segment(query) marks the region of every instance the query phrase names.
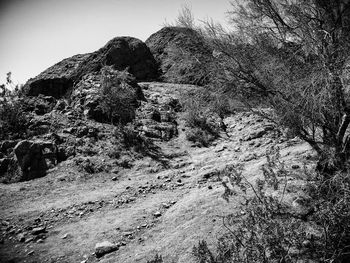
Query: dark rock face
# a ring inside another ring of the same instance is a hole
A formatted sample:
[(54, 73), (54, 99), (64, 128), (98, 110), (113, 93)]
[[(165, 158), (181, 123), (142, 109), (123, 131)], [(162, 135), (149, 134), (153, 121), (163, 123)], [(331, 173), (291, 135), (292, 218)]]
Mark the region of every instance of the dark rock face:
[(202, 36), (192, 29), (179, 27), (166, 27), (151, 35), (145, 42), (156, 59), (162, 75), (162, 79), (167, 82), (204, 85), (210, 81), (210, 64), (213, 60), (213, 51), (207, 44)]
[(77, 76), (77, 70), (81, 65), (91, 54), (79, 54), (63, 60), (47, 69), (36, 77), (31, 79), (26, 83), (24, 88), (29, 96), (36, 96), (40, 94), (54, 97), (59, 98), (66, 94), (72, 87), (75, 80)]
[(111, 40), (103, 47), (90, 55), (88, 59), (84, 61), (78, 71), (78, 75), (81, 76), (88, 73), (99, 71), (102, 67), (102, 65), (113, 66), (117, 70), (123, 70), (129, 67), (129, 72), (138, 80), (151, 80), (157, 78), (157, 69), (156, 62), (148, 47), (140, 40), (130, 37), (118, 37)]
[(151, 80), (157, 78), (157, 67), (156, 62), (147, 46), (140, 40), (130, 37), (116, 37), (108, 42), (104, 47), (93, 53), (76, 55), (65, 59), (44, 71), (36, 77), (28, 81), (25, 86), (26, 93), (31, 96), (36, 96), (40, 94), (51, 96), (56, 98), (60, 98), (65, 95), (70, 93), (74, 84), (79, 82), (83, 76), (90, 73), (99, 72), (103, 65), (113, 66), (117, 70), (123, 70), (129, 67), (129, 72), (134, 75), (137, 80)]
[(14, 151), (19, 165), (23, 174), (23, 180), (27, 180), (29, 179), (41, 177), (46, 174), (47, 166), (43, 155), (42, 146), (38, 143), (33, 142), (25, 140), (20, 142), (15, 146)]

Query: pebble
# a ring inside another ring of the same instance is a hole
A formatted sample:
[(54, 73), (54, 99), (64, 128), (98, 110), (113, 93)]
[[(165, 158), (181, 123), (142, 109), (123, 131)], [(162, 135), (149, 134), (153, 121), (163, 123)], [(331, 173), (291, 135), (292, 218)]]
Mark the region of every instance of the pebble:
[(67, 232), (66, 234), (65, 234), (60, 238), (65, 239), (69, 236), (68, 235)]
[(36, 227), (35, 229), (34, 227), (31, 233), (34, 235), (37, 235), (43, 233), (47, 232), (46, 231), (46, 227)]
[(19, 242), (24, 242), (25, 240), (25, 235), (23, 234), (19, 234), (18, 233), (17, 238)]
[(104, 241), (100, 243), (97, 243), (95, 246), (95, 254), (97, 258), (104, 256), (104, 255), (112, 252), (118, 250), (119, 246), (108, 241)]
[(171, 206), (167, 203), (162, 203), (162, 206), (167, 209), (168, 208)]
[(297, 164), (295, 164), (290, 167), (293, 169), (299, 169), (301, 167)]
[(161, 212), (158, 211), (153, 214), (155, 217), (160, 217), (162, 215)]

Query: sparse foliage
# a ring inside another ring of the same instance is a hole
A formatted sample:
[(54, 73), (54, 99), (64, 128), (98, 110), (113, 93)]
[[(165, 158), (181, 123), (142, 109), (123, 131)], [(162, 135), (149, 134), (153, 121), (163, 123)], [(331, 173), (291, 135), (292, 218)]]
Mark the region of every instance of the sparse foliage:
[[(18, 87), (13, 91), (9, 90), (5, 85), (1, 85), (0, 88), (1, 92), (0, 97), (0, 140), (8, 139), (13, 138), (19, 138), (23, 137), (26, 132), (27, 125), (28, 119), (23, 110), (22, 107), (23, 106), (21, 101), (17, 95), (18, 91)], [(11, 76), (10, 71), (7, 75), (7, 84), (12, 84)]]
[(132, 121), (135, 117), (135, 111), (138, 105), (137, 99), (136, 101), (135, 96), (135, 91), (127, 85), (135, 80), (127, 71), (118, 71), (114, 70), (110, 67), (104, 67), (102, 72), (101, 89), (101, 98), (99, 106), (103, 113), (107, 115), (110, 122), (114, 124), (125, 124)]
[(319, 154), (321, 158), (321, 170), (331, 173), (337, 170), (346, 169), (346, 163), (350, 156), (350, 148), (349, 137), (346, 131), (350, 121), (349, 93), (346, 89), (344, 71), (349, 63), (350, 45), (350, 2), (346, 0), (339, 1), (307, 0), (294, 1), (290, 0), (277, 1), (263, 0), (249, 0), (236, 2), (229, 14), (234, 29), (230, 32), (226, 32), (223, 28), (212, 23), (206, 23), (206, 32), (217, 54), (217, 60), (224, 76), (225, 82), (230, 82), (236, 93), (246, 99), (253, 94), (258, 94), (265, 105), (273, 107), (281, 124), (289, 127), (291, 131), (309, 143)]

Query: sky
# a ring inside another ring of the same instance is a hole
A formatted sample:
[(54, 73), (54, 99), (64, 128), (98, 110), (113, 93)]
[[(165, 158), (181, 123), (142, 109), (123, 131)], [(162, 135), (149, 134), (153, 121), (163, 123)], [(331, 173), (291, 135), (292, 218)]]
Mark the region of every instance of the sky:
[(118, 36), (130, 36), (138, 38), (144, 41), (153, 33), (161, 29), (165, 22), (174, 22), (182, 6), (186, 5), (191, 8), (195, 18), (200, 19), (210, 18), (221, 23), (226, 22), (225, 14), (230, 8), (229, 0), (0, 0), (0, 84), (5, 82), (7, 72), (11, 71), (14, 84), (24, 84), (29, 78), (34, 77), (47, 68), (67, 57), (77, 54), (92, 52), (102, 47), (111, 39)]

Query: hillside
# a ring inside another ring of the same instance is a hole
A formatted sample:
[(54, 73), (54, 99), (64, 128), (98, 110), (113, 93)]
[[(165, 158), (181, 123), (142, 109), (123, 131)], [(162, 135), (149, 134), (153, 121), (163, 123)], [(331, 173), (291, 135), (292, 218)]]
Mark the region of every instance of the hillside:
[[(228, 165), (240, 163), (244, 165), (244, 173), (251, 181), (261, 174), (260, 167), (266, 162), (265, 151), (273, 145), (279, 146), (284, 160), (288, 161), (288, 169), (300, 169), (304, 160), (312, 157), (312, 152), (308, 146), (296, 139), (287, 140), (280, 136), (278, 130), (272, 129), (270, 124), (254, 114), (242, 112), (224, 119), (227, 129), (227, 134), (223, 133), (209, 148), (198, 148), (186, 140), (184, 133), (186, 128), (181, 118), (182, 112), (177, 112), (176, 119), (179, 135), (168, 141), (158, 140), (153, 141), (157, 149), (157, 156), (129, 156), (130, 166), (125, 168), (116, 166), (113, 158), (108, 157), (108, 153), (113, 147), (111, 139), (113, 126), (89, 121), (84, 124), (102, 134), (93, 144), (89, 144), (85, 157), (77, 156), (59, 164), (55, 167), (50, 169), (45, 177), (25, 182), (1, 186), (1, 257), (7, 262), (147, 262), (158, 252), (163, 255), (165, 262), (194, 262), (191, 253), (192, 247), (201, 239), (205, 239), (214, 247), (216, 237), (226, 231), (220, 222), (222, 216), (233, 212), (238, 206), (239, 196), (227, 203), (222, 197), (224, 189), (217, 173)], [(177, 98), (184, 90), (198, 88), (193, 86), (159, 83), (140, 83), (147, 101), (142, 107), (146, 108), (153, 107), (161, 108), (169, 98)], [(93, 253), (95, 245), (105, 240), (119, 245), (119, 249), (97, 260)], [(294, 200), (299, 196), (302, 183), (296, 179), (291, 179), (288, 189), (288, 200)], [(103, 170), (89, 173), (76, 164), (82, 157), (94, 167), (101, 166)], [(68, 128), (64, 128), (62, 136), (72, 136)], [(107, 166), (111, 166), (112, 171), (104, 171)], [(89, 141), (88, 134), (81, 138)]]

